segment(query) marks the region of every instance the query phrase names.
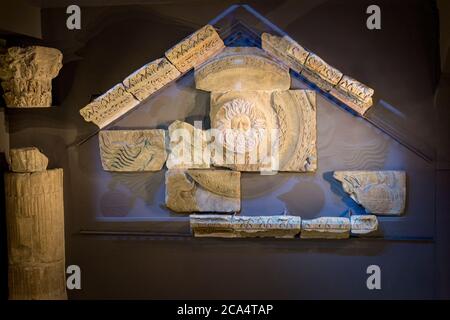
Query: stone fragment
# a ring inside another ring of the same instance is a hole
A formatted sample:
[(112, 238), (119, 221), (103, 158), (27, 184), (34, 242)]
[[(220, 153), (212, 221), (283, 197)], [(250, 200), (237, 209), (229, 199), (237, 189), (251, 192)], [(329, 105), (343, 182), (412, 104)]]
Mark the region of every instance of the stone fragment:
[(66, 290), (64, 219), (63, 184), (63, 169), (55, 169), (40, 172), (28, 173), (5, 173), (5, 182), (6, 218), (8, 251), (8, 274), (9, 300), (44, 300), (67, 299)]
[(4, 93), (4, 97), (7, 107), (16, 108), (50, 107), (52, 104), (52, 79), (56, 77), (62, 67), (62, 54), (58, 49), (37, 46), (23, 47), (9, 47), (5, 54), (0, 55), (0, 76)]
[(48, 163), (48, 158), (43, 154), (35, 147), (30, 147), (26, 148), (11, 149), (9, 152), (10, 164), (10, 169), (11, 171), (20, 173), (46, 171)]
[(316, 144), (317, 138), (316, 107), (316, 92), (309, 90), (288, 90), (288, 91), (273, 92), (272, 106), (275, 111), (279, 130), (279, 145), (278, 149), (279, 155), (279, 171), (300, 172), (314, 172), (317, 168), (317, 148)]
[(79, 111), (84, 120), (88, 122), (92, 122), (97, 125), (100, 129), (106, 126), (126, 113), (139, 104), (139, 101), (133, 97), (130, 93), (128, 93), (122, 83), (119, 83), (104, 94), (98, 97)]
[(349, 238), (350, 234), (351, 225), (350, 224), (350, 219), (342, 217), (321, 217), (316, 219), (308, 220), (302, 220), (302, 227), (300, 237), (303, 239), (344, 239)]
[(240, 172), (227, 171), (223, 170), (168, 170), (166, 173), (166, 206), (173, 211), (181, 213), (202, 212), (236, 212), (240, 211)]
[(286, 35), (282, 37), (274, 35), (267, 33), (263, 33), (261, 37), (262, 44), (262, 48), (271, 55), (275, 57), (286, 64), (290, 68), (298, 73), (302, 71), (307, 58), (309, 56), (309, 52), (296, 42), (292, 39)]
[(273, 59), (262, 50), (255, 47), (227, 47), (222, 52), (212, 59), (208, 60), (205, 64), (195, 69), (195, 78), (196, 88), (206, 91), (211, 91), (224, 92), (232, 90), (237, 91), (262, 90), (286, 90), (290, 88), (291, 81), (288, 68)]
[(210, 154), (210, 150), (208, 146), (208, 134), (204, 131), (184, 122), (176, 120), (169, 126), (170, 146), (170, 151), (166, 165), (168, 169), (184, 169), (195, 168), (200, 169), (209, 168), (211, 163)]
[(144, 100), (167, 84), (176, 79), (180, 76), (180, 72), (165, 58), (160, 58), (145, 65), (126, 78), (123, 82), (125, 89), (140, 101)]
[(350, 217), (351, 227), (351, 235), (358, 236), (366, 236), (375, 233), (378, 229), (378, 221), (376, 216), (374, 215), (353, 215)]
[(282, 238), (293, 238), (301, 232), (301, 217), (295, 216), (249, 216), (227, 215), (190, 215), (190, 225), (195, 237), (208, 237), (231, 238), (267, 237)]
[(329, 92), (335, 86), (339, 83), (343, 76), (342, 72), (341, 72), (328, 64), (322, 59), (318, 56), (312, 53), (311, 53), (306, 60), (304, 69), (301, 74), (311, 82), (313, 83), (323, 90)]
[(372, 97), (374, 93), (374, 90), (356, 80), (344, 75), (335, 88), (331, 92), (331, 94), (343, 102), (361, 115), (364, 115), (367, 110), (373, 105), (373, 101)]
[(340, 181), (345, 192), (349, 194), (351, 198), (364, 207), (367, 213), (371, 213), (379, 215), (399, 215), (403, 213), (405, 208), (406, 194), (406, 175), (404, 171), (335, 171), (333, 177)]
[(183, 73), (190, 70), (191, 68), (196, 67), (212, 57), (222, 50), (224, 47), (224, 43), (212, 25), (206, 25), (177, 44), (166, 52), (165, 54), (167, 58), (179, 71)]
[(161, 170), (166, 160), (167, 156), (165, 145), (165, 131), (160, 129), (155, 129), (151, 130), (104, 130), (99, 132), (99, 142), (102, 165), (104, 170), (109, 171), (125, 172), (148, 171), (156, 171)]
[(304, 90), (290, 90), (286, 91), (231, 91), (222, 93), (216, 92), (211, 92), (211, 109), (210, 114), (212, 131), (214, 136), (216, 154), (222, 145), (224, 150), (222, 157), (216, 156), (212, 157), (213, 164), (241, 171), (277, 171), (310, 172), (315, 171), (317, 167), (316, 130), (316, 95), (314, 91)]

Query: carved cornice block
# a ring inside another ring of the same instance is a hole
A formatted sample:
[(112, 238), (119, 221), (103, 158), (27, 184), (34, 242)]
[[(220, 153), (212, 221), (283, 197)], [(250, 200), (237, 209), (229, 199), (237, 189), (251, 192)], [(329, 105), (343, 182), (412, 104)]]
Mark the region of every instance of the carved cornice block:
[(208, 237), (231, 238), (265, 237), (284, 238), (293, 238), (301, 232), (301, 217), (295, 216), (248, 216), (226, 215), (190, 215), (190, 225), (195, 237)]
[(350, 219), (342, 217), (322, 217), (314, 219), (302, 221), (302, 228), (300, 236), (303, 239), (344, 239), (349, 238), (350, 234), (351, 225), (350, 224)]
[(290, 68), (298, 73), (300, 73), (304, 67), (306, 60), (310, 53), (300, 45), (288, 36), (281, 37), (273, 35), (267, 33), (263, 33), (261, 37), (262, 44), (262, 48), (267, 52), (278, 59), (286, 64)]
[(361, 115), (364, 115), (367, 110), (373, 105), (372, 97), (374, 93), (374, 90), (356, 80), (344, 75), (338, 84), (331, 92), (331, 94), (343, 102)]
[(378, 220), (376, 216), (374, 215), (353, 215), (350, 217), (351, 227), (351, 235), (356, 236), (366, 236), (370, 235), (374, 233), (378, 230)]
[(309, 81), (313, 83), (323, 90), (328, 92), (335, 86), (339, 83), (343, 76), (342, 72), (331, 66), (318, 56), (312, 53), (311, 53), (306, 60), (304, 69), (301, 74), (306, 77)]
[(186, 72), (204, 62), (219, 52), (224, 48), (224, 43), (212, 25), (206, 25), (177, 44), (166, 52), (165, 55), (170, 62), (182, 73)]
[(5, 54), (0, 55), (0, 79), (2, 79), (2, 85), (4, 92), (4, 97), (7, 107), (17, 108), (38, 107), (50, 107), (52, 103), (52, 86), (51, 82), (58, 74), (62, 66), (62, 53), (57, 49), (38, 46), (24, 47), (10, 47)]
[(133, 97), (133, 95), (127, 92), (123, 84), (119, 83), (104, 94), (98, 97), (79, 111), (84, 120), (88, 122), (92, 122), (100, 128), (104, 127), (113, 121), (117, 119), (132, 109), (139, 104), (139, 101)]
[(371, 213), (379, 215), (399, 215), (404, 212), (406, 199), (406, 173), (402, 171), (335, 171), (333, 177), (342, 183), (343, 190), (349, 194), (351, 198), (364, 207), (367, 213)]
[(240, 172), (221, 170), (168, 170), (166, 173), (166, 206), (173, 211), (181, 213), (204, 212), (236, 212), (240, 211)]
[(271, 90), (285, 90), (289, 89), (291, 82), (288, 68), (274, 60), (261, 49), (254, 47), (227, 47), (222, 52), (199, 67), (195, 71), (195, 76), (196, 88), (207, 91), (221, 92), (232, 91)]
[(180, 76), (181, 74), (167, 59), (161, 58), (147, 64), (142, 67), (126, 78), (123, 82), (125, 89), (140, 101), (142, 101), (149, 97), (149, 96)]
[(46, 171), (48, 163), (48, 158), (43, 154), (35, 147), (28, 147), (30, 148), (25, 148), (11, 149), (9, 153), (10, 170), (14, 172), (24, 173), (27, 172), (33, 172)]
[(99, 136), (99, 142), (102, 165), (104, 170), (109, 171), (126, 172), (149, 171), (156, 171), (161, 170), (167, 157), (165, 145), (165, 131), (160, 129), (152, 130), (108, 130), (100, 131)]

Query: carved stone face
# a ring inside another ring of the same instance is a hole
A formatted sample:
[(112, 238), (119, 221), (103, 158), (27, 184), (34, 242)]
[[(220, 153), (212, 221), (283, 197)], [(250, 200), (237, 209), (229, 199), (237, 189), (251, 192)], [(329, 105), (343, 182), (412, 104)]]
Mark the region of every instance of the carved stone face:
[(217, 112), (217, 120), (218, 118), (216, 129), (220, 130), (219, 140), (227, 149), (239, 153), (250, 152), (256, 148), (266, 128), (266, 121), (263, 114), (255, 107), (253, 103), (244, 99), (238, 98), (230, 101), (222, 105)]

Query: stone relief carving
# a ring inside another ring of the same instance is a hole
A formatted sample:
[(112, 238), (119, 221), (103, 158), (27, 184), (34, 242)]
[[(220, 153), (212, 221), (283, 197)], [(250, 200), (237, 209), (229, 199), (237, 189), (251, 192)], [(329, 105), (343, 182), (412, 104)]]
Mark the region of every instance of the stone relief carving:
[(109, 171), (129, 172), (142, 171), (157, 171), (162, 169), (167, 157), (165, 146), (165, 131), (160, 129), (154, 129), (152, 130), (105, 130), (99, 132), (99, 142), (102, 165), (104, 170)]
[(316, 134), (316, 109), (315, 92), (304, 90), (290, 90), (288, 91), (231, 91), (223, 93), (211, 92), (211, 110), (210, 114), (212, 128), (217, 130), (215, 142), (224, 146), (226, 153), (220, 157), (211, 157), (214, 165), (227, 167), (240, 171), (261, 171), (266, 170), (304, 172), (316, 171), (317, 165)]
[(353, 215), (350, 217), (351, 229), (351, 235), (356, 236), (365, 236), (370, 235), (374, 233), (378, 230), (378, 220), (376, 216), (374, 215)]
[(329, 92), (335, 86), (339, 83), (343, 76), (342, 72), (331, 66), (318, 56), (312, 53), (311, 53), (306, 60), (304, 69), (301, 74), (311, 82), (313, 83), (323, 90)]
[(291, 81), (288, 68), (274, 60), (261, 49), (254, 47), (226, 47), (222, 52), (195, 70), (195, 78), (196, 88), (206, 91), (211, 91), (224, 92), (232, 90), (237, 91), (262, 90), (289, 90)]
[(190, 225), (195, 237), (209, 237), (232, 238), (263, 237), (288, 238), (293, 238), (301, 232), (301, 218), (296, 216), (248, 216), (226, 215), (190, 215)]
[(338, 84), (330, 93), (346, 104), (361, 115), (364, 115), (367, 110), (373, 105), (373, 101), (372, 97), (374, 93), (374, 90), (356, 80), (344, 75)]
[(351, 225), (350, 224), (350, 219), (342, 217), (321, 217), (316, 219), (308, 220), (302, 220), (302, 227), (300, 237), (303, 239), (344, 239), (349, 238), (350, 234)]
[(14, 172), (22, 173), (27, 172), (33, 172), (46, 171), (48, 163), (48, 158), (35, 147), (28, 147), (26, 148), (11, 149), (9, 152), (9, 162), (10, 170)]
[(173, 211), (180, 213), (205, 212), (236, 212), (240, 211), (240, 172), (236, 172), (223, 170), (168, 170), (166, 173), (166, 206)]
[(184, 122), (176, 120), (169, 126), (170, 146), (170, 153), (166, 165), (168, 169), (184, 169), (195, 168), (199, 169), (210, 168), (211, 162), (209, 144), (209, 137), (208, 132), (204, 131)]
[(279, 37), (281, 36), (272, 35), (268, 33), (263, 33), (261, 37), (262, 44), (262, 48), (267, 52), (278, 59), (286, 64), (290, 68), (298, 73), (300, 73), (304, 67), (306, 60), (310, 53), (288, 36)]
[(167, 58), (179, 71), (183, 73), (190, 70), (190, 69), (199, 65), (214, 56), (224, 48), (224, 43), (212, 25), (206, 25), (167, 51), (165, 54)]
[(9, 47), (5, 54), (0, 55), (0, 76), (4, 93), (4, 97), (7, 107), (15, 108), (48, 107), (52, 106), (52, 79), (56, 77), (62, 67), (62, 54), (58, 49), (37, 46), (23, 47)]
[(119, 83), (104, 94), (98, 97), (79, 111), (84, 120), (88, 122), (92, 122), (97, 125), (100, 129), (111, 123), (113, 121), (119, 118), (139, 104), (139, 101), (131, 94), (126, 90), (123, 84)]
[(349, 194), (351, 198), (364, 207), (367, 213), (371, 213), (379, 215), (387, 214), (388, 215), (399, 215), (403, 213), (405, 208), (406, 194), (406, 174), (402, 171), (335, 171), (333, 177), (342, 183), (343, 190)]
[(144, 100), (167, 84), (176, 79), (182, 74), (165, 58), (161, 58), (147, 64), (142, 67), (126, 78), (123, 82), (125, 89), (140, 101)]

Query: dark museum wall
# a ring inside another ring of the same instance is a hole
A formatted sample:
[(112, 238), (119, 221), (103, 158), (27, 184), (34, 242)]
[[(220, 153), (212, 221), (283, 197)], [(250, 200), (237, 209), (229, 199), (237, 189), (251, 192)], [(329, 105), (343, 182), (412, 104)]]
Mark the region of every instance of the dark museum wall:
[[(21, 12), (26, 12), (26, 19), (9, 19), (18, 15), (11, 6), (0, 0), (0, 39), (6, 39), (7, 45), (36, 43), (60, 49), (64, 55), (64, 66), (54, 84), (55, 108), (44, 110), (0, 110), (0, 153), (10, 148), (36, 145), (50, 158), (50, 167), (65, 168), (66, 265), (78, 264), (82, 271), (82, 290), (68, 291), (71, 299), (145, 298), (162, 299), (205, 298), (209, 299), (240, 298), (312, 299), (316, 298), (397, 299), (450, 298), (450, 207), (448, 194), (450, 189), (449, 123), (450, 87), (450, 26), (450, 1), (413, 0), (408, 2), (387, 0), (245, 1), (301, 44), (323, 56), (330, 63), (381, 91), (385, 99), (401, 109), (409, 118), (407, 130), (416, 135), (438, 153), (432, 164), (420, 165), (418, 175), (430, 168), (435, 176), (436, 219), (430, 218), (433, 237), (392, 239), (292, 242), (269, 240), (243, 240), (229, 241), (183, 237), (160, 237), (104, 235), (79, 233), (86, 225), (86, 216), (95, 214), (79, 209), (90, 207), (82, 200), (87, 191), (79, 188), (86, 159), (81, 159), (73, 144), (93, 132), (77, 112), (89, 101), (86, 92), (95, 95), (105, 91), (143, 64), (161, 56), (166, 49), (228, 8), (235, 1), (135, 1), (113, 0), (109, 1), (43, 0), (20, 1)], [(382, 30), (370, 33), (365, 26), (365, 7), (376, 2), (382, 9)], [(369, 291), (366, 287), (366, 267), (372, 264), (380, 265), (383, 271), (382, 291)], [(82, 28), (76, 32), (66, 29), (66, 5), (77, 3), (82, 7)], [(2, 237), (1, 294), (7, 296), (6, 267), (6, 246)], [(339, 111), (327, 113), (327, 108), (337, 108), (323, 99), (322, 115), (335, 114), (349, 124), (358, 123)], [(411, 219), (415, 229), (421, 230), (420, 222)], [(351, 135), (351, 128), (343, 128), (343, 134)], [(4, 214), (0, 234), (4, 236)], [(2, 19), (6, 12), (12, 12), (8, 19)], [(81, 199), (79, 204), (69, 199)]]

